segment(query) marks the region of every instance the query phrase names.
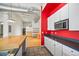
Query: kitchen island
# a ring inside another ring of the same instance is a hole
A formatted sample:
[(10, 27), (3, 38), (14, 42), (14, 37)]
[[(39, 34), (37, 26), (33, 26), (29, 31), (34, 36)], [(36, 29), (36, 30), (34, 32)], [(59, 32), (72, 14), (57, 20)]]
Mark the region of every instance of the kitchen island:
[(14, 36), (12, 37), (4, 38), (1, 40), (0, 41), (0, 56), (22, 56), (25, 52), (26, 48), (25, 44), (26, 38), (26, 36)]

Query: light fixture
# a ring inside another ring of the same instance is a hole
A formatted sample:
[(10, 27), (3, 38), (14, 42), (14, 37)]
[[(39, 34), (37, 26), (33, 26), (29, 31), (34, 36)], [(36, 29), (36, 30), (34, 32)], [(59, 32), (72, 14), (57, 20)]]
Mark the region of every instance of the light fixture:
[[(8, 20), (6, 21), (13, 23), (16, 21), (13, 19), (12, 18), (12, 14), (10, 13), (8, 13)], [(11, 12), (12, 12), (12, 11), (11, 10)]]
[(0, 22), (0, 24), (4, 25), (3, 24), (3, 22)]
[(14, 20), (10, 20), (9, 18), (8, 22), (14, 23), (15, 21)]

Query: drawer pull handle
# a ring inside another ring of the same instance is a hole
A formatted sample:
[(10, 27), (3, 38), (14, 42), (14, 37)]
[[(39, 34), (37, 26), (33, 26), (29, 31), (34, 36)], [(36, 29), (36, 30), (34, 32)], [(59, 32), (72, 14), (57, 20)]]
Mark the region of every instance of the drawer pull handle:
[(71, 52), (73, 52), (72, 50)]

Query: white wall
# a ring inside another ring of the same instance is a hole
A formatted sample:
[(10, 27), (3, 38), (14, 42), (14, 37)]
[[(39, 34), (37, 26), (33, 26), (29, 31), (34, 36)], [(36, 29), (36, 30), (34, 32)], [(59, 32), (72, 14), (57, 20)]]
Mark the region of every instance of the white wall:
[(0, 21), (3, 22), (3, 37), (7, 37), (8, 35), (8, 21), (7, 23), (8, 17), (8, 12), (0, 12)]
[(39, 21), (35, 23), (33, 20), (32, 24), (32, 27), (35, 28), (40, 28), (40, 19)]
[(21, 35), (22, 34), (22, 30), (23, 26), (21, 21), (16, 21), (14, 24), (14, 35)]
[[(8, 12), (0, 12), (0, 22), (3, 22), (3, 37), (6, 37), (10, 35), (21, 35), (22, 34), (22, 30), (23, 26), (21, 19), (18, 17), (17, 16), (11, 19), (17, 20), (13, 23), (10, 23), (6, 20), (8, 20)], [(13, 32), (9, 33), (9, 30), (8, 25), (11, 25), (12, 26), (12, 30), (11, 31)]]
[(79, 31), (79, 3), (73, 3), (69, 4), (69, 18), (70, 22), (69, 20), (69, 26), (70, 30), (75, 30)]
[[(23, 23), (20, 17), (19, 18), (17, 14), (13, 19), (16, 21), (13, 23), (13, 35), (21, 35), (22, 34), (23, 24)], [(14, 13), (13, 15), (15, 15)]]
[(32, 27), (33, 31), (38, 32), (39, 32), (40, 28), (40, 19), (36, 24), (33, 20), (32, 23)]
[[(21, 35), (22, 34), (23, 24), (22, 19), (24, 19), (24, 18), (20, 17), (18, 13), (17, 15), (17, 11), (16, 13), (12, 13), (12, 14), (11, 18), (15, 20), (15, 22), (13, 23), (9, 23), (7, 22), (8, 18), (8, 12), (0, 12), (0, 21), (2, 21), (4, 23), (3, 28), (3, 37), (5, 37), (11, 35)], [(33, 22), (32, 23), (32, 27), (31, 26), (30, 31), (34, 29), (32, 28), (37, 28), (40, 29), (40, 19), (37, 23)], [(13, 26), (12, 27), (12, 30), (11, 31), (13, 32), (9, 33), (8, 26), (9, 25)], [(25, 20), (26, 19), (28, 18), (25, 18)], [(31, 18), (31, 20), (32, 20), (32, 19)], [(27, 27), (27, 26), (26, 25), (26, 27)]]

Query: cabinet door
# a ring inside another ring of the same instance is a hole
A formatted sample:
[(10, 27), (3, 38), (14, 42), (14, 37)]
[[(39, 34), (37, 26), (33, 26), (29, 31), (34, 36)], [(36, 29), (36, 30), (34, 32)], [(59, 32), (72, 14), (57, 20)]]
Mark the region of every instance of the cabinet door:
[(44, 40), (46, 41), (44, 41), (45, 45), (45, 46), (52, 54), (53, 56), (54, 54), (54, 40), (47, 37), (46, 36)]
[(54, 30), (54, 15), (53, 15), (49, 17), (47, 21), (48, 23), (48, 30)]
[(62, 44), (58, 42), (55, 41), (55, 49), (54, 47), (55, 51), (54, 49), (54, 55), (57, 56), (62, 56)]
[(47, 47), (48, 49), (51, 53), (51, 43), (52, 39), (48, 38), (47, 39), (47, 44), (48, 42)]
[(45, 46), (49, 51), (50, 49), (50, 42), (49, 38), (45, 36), (45, 42), (44, 40), (45, 44)]
[(68, 19), (69, 17), (69, 13), (68, 15), (69, 11), (69, 4), (67, 4), (61, 8), (60, 11), (60, 16), (61, 20)]
[(77, 3), (70, 3), (69, 6), (69, 30), (79, 30), (79, 4)]
[[(55, 51), (54, 46), (55, 41), (53, 40), (51, 40), (51, 46), (50, 50), (51, 48), (50, 53), (51, 51), (52, 55), (54, 55), (54, 49)], [(53, 39), (54, 39), (54, 38), (53, 37)]]
[(57, 22), (61, 20), (60, 15), (60, 10), (58, 10), (54, 15), (54, 22)]
[(44, 36), (44, 42), (46, 48), (48, 45), (47, 38), (48, 37)]
[(77, 51), (67, 46), (63, 45), (63, 56), (79, 56), (79, 51)]

